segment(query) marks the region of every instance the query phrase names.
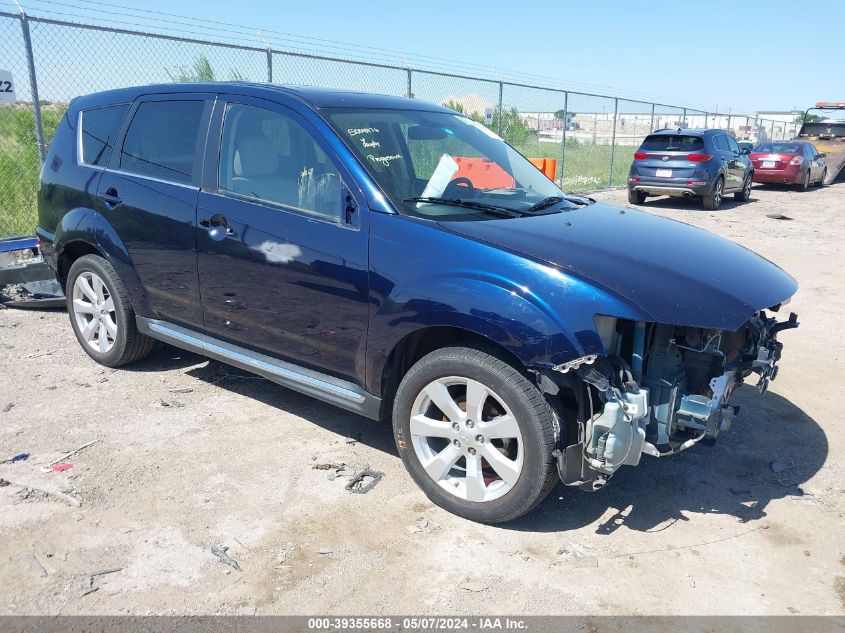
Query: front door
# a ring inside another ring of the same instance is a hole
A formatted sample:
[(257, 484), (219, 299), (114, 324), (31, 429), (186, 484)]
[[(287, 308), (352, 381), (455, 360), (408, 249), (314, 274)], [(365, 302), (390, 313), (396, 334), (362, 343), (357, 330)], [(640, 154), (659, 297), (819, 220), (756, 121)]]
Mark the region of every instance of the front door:
[(368, 318), (368, 242), (366, 206), (350, 175), (334, 158), (328, 145), (304, 118), (284, 106), (258, 99), (220, 96), (213, 118), (209, 143), (219, 143), (219, 152), (210, 152), (198, 205), (199, 232), (197, 245), (199, 277), (206, 331), (240, 344), (360, 382), (363, 370), (356, 364), (363, 356)]
[[(203, 153), (213, 95), (191, 94), (173, 94), (139, 99), (133, 106), (119, 151), (115, 150), (99, 182), (97, 210), (123, 243), (140, 280), (150, 307), (158, 318), (195, 327), (202, 326), (196, 258), (196, 208)], [(112, 233), (104, 230), (98, 239), (109, 239)]]
[(730, 183), (725, 188), (729, 187), (733, 190), (739, 190), (743, 186), (747, 170), (746, 158), (745, 160), (740, 152), (740, 148), (733, 137), (729, 135), (724, 135), (728, 148), (728, 161), (729, 177)]

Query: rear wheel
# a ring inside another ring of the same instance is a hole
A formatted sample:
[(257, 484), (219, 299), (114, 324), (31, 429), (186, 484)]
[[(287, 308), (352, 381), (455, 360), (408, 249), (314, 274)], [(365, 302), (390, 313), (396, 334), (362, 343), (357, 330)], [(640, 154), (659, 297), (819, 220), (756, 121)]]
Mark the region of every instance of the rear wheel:
[(644, 192), (632, 189), (628, 189), (628, 200), (630, 204), (639, 205), (643, 205), (646, 199), (646, 195)]
[(745, 179), (742, 189), (734, 194), (734, 199), (741, 202), (745, 202), (750, 199), (752, 184), (752, 178), (751, 174), (748, 174)]
[(804, 177), (800, 184), (797, 187), (799, 191), (803, 192), (807, 191), (810, 187), (810, 169), (808, 168), (805, 172)]
[(703, 197), (703, 205), (705, 209), (712, 210), (718, 209), (722, 203), (724, 183), (723, 179), (720, 175), (717, 179), (712, 191)]
[(148, 355), (152, 348), (154, 341), (138, 331), (135, 321), (135, 314), (128, 297), (128, 292), (112, 266), (107, 260), (97, 255), (85, 255), (74, 262), (69, 271), (66, 289), (68, 310), (74, 332), (83, 349), (97, 362), (108, 367), (115, 367), (136, 361)]
[(409, 473), (432, 502), (457, 515), (483, 523), (498, 523), (516, 519), (533, 509), (552, 489), (557, 479), (553, 454), (557, 437), (553, 414), (544, 397), (528, 379), (506, 362), (480, 350), (460, 347), (449, 347), (430, 353), (414, 365), (402, 380), (394, 400), (393, 425), (397, 448)]

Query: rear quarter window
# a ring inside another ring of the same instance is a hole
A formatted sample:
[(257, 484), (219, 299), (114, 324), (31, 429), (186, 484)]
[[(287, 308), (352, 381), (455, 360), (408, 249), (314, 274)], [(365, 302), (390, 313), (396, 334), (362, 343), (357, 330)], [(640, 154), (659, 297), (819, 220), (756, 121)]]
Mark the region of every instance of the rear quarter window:
[(206, 102), (202, 100), (149, 101), (140, 104), (127, 131), (121, 152), (120, 168), (125, 171), (178, 183), (191, 183), (196, 156), (198, 133)]
[(129, 104), (122, 104), (109, 106), (81, 111), (81, 149), (80, 157), (82, 163), (95, 166), (104, 166), (108, 164), (114, 144), (115, 139), (125, 115), (129, 108)]
[(704, 144), (702, 138), (698, 136), (690, 135), (651, 135), (646, 137), (641, 145), (640, 149), (647, 151), (694, 151), (704, 149)]

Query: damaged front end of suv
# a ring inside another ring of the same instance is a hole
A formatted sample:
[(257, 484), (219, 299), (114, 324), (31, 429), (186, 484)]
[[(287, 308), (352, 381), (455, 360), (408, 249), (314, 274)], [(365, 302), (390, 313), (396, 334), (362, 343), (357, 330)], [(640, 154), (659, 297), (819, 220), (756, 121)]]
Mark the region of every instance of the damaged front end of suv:
[(589, 355), (555, 366), (551, 377), (565, 406), (559, 410), (567, 423), (562, 426), (561, 448), (556, 453), (560, 477), (565, 484), (591, 491), (601, 489), (620, 466), (637, 466), (643, 454), (658, 457), (673, 455), (702, 441), (712, 441), (730, 428), (739, 407), (730, 404), (730, 397), (735, 388), (750, 378), (756, 381), (756, 388), (763, 394), (777, 374), (782, 345), (777, 339), (778, 332), (799, 326), (795, 313), (780, 322), (768, 313), (780, 310), (779, 304), (767, 311), (761, 310), (736, 331), (729, 331), (628, 320), (599, 314), (595, 319), (596, 330), (606, 353)]

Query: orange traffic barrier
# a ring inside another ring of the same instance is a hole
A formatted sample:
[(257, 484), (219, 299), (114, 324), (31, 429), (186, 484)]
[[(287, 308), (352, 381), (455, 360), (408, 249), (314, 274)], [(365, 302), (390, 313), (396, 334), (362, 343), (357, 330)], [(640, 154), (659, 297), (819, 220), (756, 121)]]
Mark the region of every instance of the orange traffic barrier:
[(484, 158), (453, 157), (459, 168), (453, 178), (465, 177), (470, 180), (475, 188), (482, 189), (513, 188), (515, 184), (514, 179), (498, 165)]
[(529, 158), (528, 160), (543, 173), (548, 178), (554, 182), (556, 175), (556, 159), (552, 158)]

